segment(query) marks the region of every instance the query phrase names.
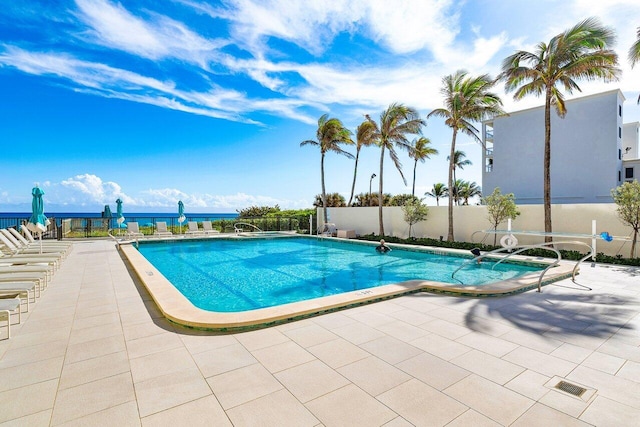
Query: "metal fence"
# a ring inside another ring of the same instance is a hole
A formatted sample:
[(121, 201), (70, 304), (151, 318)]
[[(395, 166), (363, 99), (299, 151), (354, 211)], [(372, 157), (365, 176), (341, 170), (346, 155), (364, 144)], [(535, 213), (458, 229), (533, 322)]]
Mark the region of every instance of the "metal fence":
[[(176, 217), (148, 216), (127, 216), (125, 224), (118, 224), (117, 218), (60, 218), (50, 217), (51, 224), (41, 237), (48, 239), (107, 237), (110, 233), (115, 235), (127, 233), (126, 222), (137, 222), (142, 233), (146, 235), (152, 235), (156, 229), (157, 222), (162, 221), (166, 223), (168, 230), (175, 234), (184, 234), (188, 229), (187, 222), (192, 221), (198, 222), (199, 227), (202, 228), (202, 221), (211, 221), (213, 228), (223, 233), (236, 231), (234, 225), (238, 223), (251, 224), (252, 227), (242, 227), (244, 232), (261, 231), (297, 231), (301, 233), (309, 233), (309, 229), (315, 233), (317, 226), (317, 216), (310, 216), (278, 217), (237, 218), (206, 217), (200, 216), (187, 217), (181, 224)], [(0, 218), (0, 228), (12, 227), (19, 229), (20, 225), (26, 224), (27, 218)]]

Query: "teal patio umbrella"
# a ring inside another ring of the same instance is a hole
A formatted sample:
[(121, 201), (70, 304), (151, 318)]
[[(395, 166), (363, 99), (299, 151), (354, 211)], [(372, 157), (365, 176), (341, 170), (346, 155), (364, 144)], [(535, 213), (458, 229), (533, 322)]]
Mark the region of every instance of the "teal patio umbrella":
[(116, 201), (117, 207), (117, 214), (116, 212), (118, 228), (120, 229), (125, 219), (123, 215), (122, 208), (122, 200), (118, 198)]
[(178, 213), (179, 217), (178, 218), (178, 222), (182, 224), (186, 219), (185, 215), (184, 214), (184, 205), (182, 201), (179, 201), (178, 204)]
[(182, 223), (186, 220), (186, 218), (184, 214), (184, 205), (182, 201), (179, 201), (178, 204), (178, 221), (180, 224), (180, 229), (182, 230), (181, 225), (182, 227)]
[(42, 252), (42, 232), (46, 231), (50, 222), (44, 214), (44, 208), (42, 196), (45, 194), (37, 185), (32, 190), (32, 214), (26, 226), (31, 231), (39, 234), (40, 244), (40, 252)]
[(106, 228), (109, 229), (110, 229), (111, 222), (112, 216), (113, 216), (109, 205), (105, 205), (104, 210), (102, 213), (102, 218), (104, 218), (106, 223)]

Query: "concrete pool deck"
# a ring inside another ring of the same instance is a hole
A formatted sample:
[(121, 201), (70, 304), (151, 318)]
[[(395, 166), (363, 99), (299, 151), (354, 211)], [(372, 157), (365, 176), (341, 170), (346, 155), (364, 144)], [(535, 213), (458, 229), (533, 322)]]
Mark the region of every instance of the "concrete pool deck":
[[(524, 425), (583, 425), (616, 426), (637, 425), (640, 414), (640, 267), (583, 265), (577, 283), (594, 288), (588, 292), (568, 279), (544, 287), (542, 294), (532, 291), (506, 297), (475, 299), (419, 293), (250, 332), (222, 335), (182, 328), (165, 320), (129, 265), (122, 257), (111, 240), (80, 241), (51, 281), (48, 289), (23, 317), (22, 324), (12, 326), (12, 339), (0, 341), (0, 425), (134, 425), (297, 426)], [(582, 399), (553, 388), (561, 379), (587, 389)]]

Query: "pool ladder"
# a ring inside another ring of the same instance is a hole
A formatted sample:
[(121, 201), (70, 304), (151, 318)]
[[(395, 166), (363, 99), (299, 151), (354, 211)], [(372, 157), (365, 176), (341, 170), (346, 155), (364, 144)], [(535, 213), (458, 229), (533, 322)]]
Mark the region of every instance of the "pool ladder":
[(256, 231), (261, 232), (263, 232), (263, 230), (256, 226), (252, 224), (243, 222), (237, 222), (239, 223), (234, 223), (233, 227), (236, 234), (242, 233), (245, 231), (241, 228), (237, 226), (248, 226), (253, 227)]
[[(492, 270), (499, 264), (513, 256), (530, 249), (543, 248), (550, 250), (556, 253), (556, 260), (545, 268), (540, 274), (538, 281), (537, 291), (541, 292), (542, 279), (548, 270), (558, 265), (562, 259), (559, 251), (550, 245), (569, 244), (586, 246), (590, 249), (588, 254), (576, 262), (572, 272), (572, 279), (575, 284), (575, 275), (580, 264), (587, 259), (594, 256), (594, 251), (592, 246), (580, 241), (559, 241), (557, 242), (547, 242), (539, 244), (529, 245), (524, 245), (513, 247), (503, 247), (475, 257), (466, 261), (461, 265), (452, 273), (451, 278), (453, 279), (456, 273), (463, 268), (471, 263), (476, 262), (480, 258), (485, 258), (506, 251), (513, 251), (502, 258), (492, 266)], [(578, 284), (588, 290), (593, 290), (585, 285)]]

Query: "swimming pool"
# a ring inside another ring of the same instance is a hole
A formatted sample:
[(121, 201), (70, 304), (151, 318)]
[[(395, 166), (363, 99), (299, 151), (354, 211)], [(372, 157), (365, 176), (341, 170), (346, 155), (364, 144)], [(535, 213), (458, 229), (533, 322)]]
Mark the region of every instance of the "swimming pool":
[[(404, 281), (363, 289), (358, 289), (331, 295), (257, 309), (233, 312), (220, 312), (202, 309), (189, 300), (177, 287), (137, 249), (132, 241), (118, 242), (118, 247), (142, 285), (148, 292), (162, 314), (171, 322), (188, 327), (226, 333), (266, 327), (338, 310), (419, 292), (444, 293), (475, 297), (487, 297), (502, 296), (537, 288), (539, 276), (538, 272), (525, 274), (509, 279), (481, 285), (465, 285), (418, 279)], [(255, 243), (259, 240), (229, 235), (221, 235), (202, 239), (188, 239), (183, 236), (175, 237), (176, 243), (163, 242), (171, 245), (168, 250), (177, 251), (183, 243), (193, 251), (198, 251), (196, 246), (191, 247), (189, 240), (206, 241), (215, 239), (246, 241)], [(573, 264), (561, 263), (545, 273), (543, 285), (572, 276)], [(455, 256), (468, 259), (469, 255), (468, 251), (432, 248), (432, 252), (449, 253)], [(518, 256), (521, 261), (537, 264), (544, 267), (550, 264), (550, 260)], [(373, 253), (376, 244), (372, 242), (358, 242), (368, 254)], [(401, 246), (409, 251), (424, 249), (406, 245), (393, 245), (395, 255)], [(162, 243), (140, 241), (141, 249)], [(255, 288), (254, 277), (248, 277), (243, 281)], [(325, 267), (333, 271), (337, 265), (333, 261)], [(286, 260), (281, 255), (279, 263), (286, 266)], [(339, 241), (343, 239), (330, 238), (318, 240)], [(387, 255), (375, 255), (386, 260)], [(179, 265), (179, 261), (170, 261)], [(277, 240), (287, 239), (281, 237)], [(302, 237), (290, 237), (296, 239)]]
[(473, 264), (463, 269), (452, 280), (451, 275), (468, 258), (428, 252), (397, 249), (381, 256), (369, 245), (326, 239), (295, 237), (270, 239), (221, 239), (180, 241), (140, 244), (139, 250), (176, 288), (196, 306), (205, 310), (220, 312), (238, 312), (269, 307), (413, 280), (425, 280), (474, 286), (503, 281), (541, 270), (540, 266), (485, 262), (479, 265)]

